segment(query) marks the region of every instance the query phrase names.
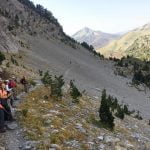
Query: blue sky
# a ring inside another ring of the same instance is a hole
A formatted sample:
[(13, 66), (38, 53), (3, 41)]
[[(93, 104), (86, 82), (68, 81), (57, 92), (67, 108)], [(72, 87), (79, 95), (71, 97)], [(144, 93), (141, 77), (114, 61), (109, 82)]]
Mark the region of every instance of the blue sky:
[(53, 13), (53, 14), (58, 20), (63, 27), (64, 31), (68, 34), (71, 35), (75, 33), (77, 31), (86, 26), (95, 30), (99, 30), (110, 33), (115, 33), (127, 31), (150, 22), (150, 0), (32, 0), (36, 5), (37, 3), (42, 5)]

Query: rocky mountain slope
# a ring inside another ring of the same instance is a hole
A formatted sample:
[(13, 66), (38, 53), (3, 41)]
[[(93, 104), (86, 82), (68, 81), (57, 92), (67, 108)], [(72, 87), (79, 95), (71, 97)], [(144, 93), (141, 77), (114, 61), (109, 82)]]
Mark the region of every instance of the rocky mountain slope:
[[(51, 75), (58, 75), (63, 74), (66, 84), (71, 80), (74, 79), (76, 84), (80, 91), (84, 91), (86, 96), (81, 99), (78, 105), (74, 104), (69, 97), (63, 97), (62, 101), (55, 101), (44, 96), (49, 95), (49, 89), (42, 86), (41, 85), (27, 96), (24, 100), (22, 104), (18, 109), (18, 113), (23, 111), (25, 116), (19, 115), (22, 124), (21, 133), (25, 132), (25, 142), (18, 145), (21, 139), (19, 135), (18, 140), (12, 135), (17, 135), (18, 130), (12, 131), (7, 131), (7, 133), (0, 137), (0, 142), (3, 137), (5, 138), (3, 147), (10, 149), (14, 149), (12, 144), (17, 142), (17, 146), (16, 150), (23, 149), (34, 149), (34, 145), (42, 147), (41, 149), (61, 149), (65, 148), (74, 149), (111, 149), (118, 150), (122, 149), (145, 150), (149, 150), (149, 130), (148, 121), (150, 114), (150, 93), (149, 88), (146, 93), (143, 90), (139, 91), (130, 85), (131, 79), (116, 76), (114, 73), (115, 68), (113, 62), (106, 60), (102, 60), (98, 57), (90, 53), (65, 34), (62, 30), (62, 28), (50, 12), (48, 12), (40, 6), (36, 7), (28, 0), (0, 0), (0, 34), (1, 38), (0, 43), (0, 49), (6, 52), (16, 52), (17, 54), (10, 58), (12, 62), (16, 59), (19, 62), (14, 64), (10, 63), (8, 66), (8, 59), (6, 62), (6, 66), (8, 70), (12, 70), (17, 75), (36, 78), (39, 71), (39, 69), (45, 71), (49, 70)], [(142, 117), (147, 120), (141, 121), (128, 117), (122, 122), (118, 119), (116, 119), (116, 130), (112, 132), (100, 128), (93, 124), (93, 115), (97, 121), (97, 112), (101, 93), (104, 88), (106, 89), (108, 94), (117, 97), (119, 102), (122, 103), (128, 104), (131, 109), (140, 110)], [(24, 112), (28, 112), (27, 117)], [(10, 142), (8, 143), (8, 138)]]
[(69, 41), (71, 43), (69, 44), (76, 42), (73, 40), (64, 33), (62, 28), (61, 26), (51, 12), (45, 9), (40, 5), (34, 6), (34, 4), (28, 0), (0, 0), (0, 39), (1, 37), (0, 45), (0, 49), (4, 51), (18, 52), (17, 51), (19, 50), (26, 49), (30, 48), (28, 46), (28, 41), (22, 41), (21, 36), (29, 35), (33, 37), (41, 37), (48, 40), (51, 39), (62, 40), (60, 41), (65, 42)]
[(82, 29), (73, 35), (72, 37), (76, 40), (80, 42), (86, 42), (91, 45), (92, 45), (96, 48), (98, 48), (102, 47), (106, 45), (113, 40), (119, 38), (121, 35), (105, 33), (100, 31), (95, 31), (89, 28), (86, 27)]
[(23, 66), (32, 68), (38, 72), (38, 70), (49, 70), (53, 74), (63, 74), (66, 81), (67, 82), (72, 79), (75, 79), (77, 84), (81, 90), (85, 89), (88, 94), (98, 98), (103, 88), (107, 90), (109, 94), (113, 95), (119, 99), (119, 100), (129, 104), (129, 106), (135, 109), (140, 110), (144, 117), (148, 118), (150, 113), (149, 106), (150, 106), (149, 99), (149, 91), (145, 94), (136, 90), (128, 85), (131, 81), (130, 79), (124, 79), (115, 75), (114, 74), (114, 68), (113, 63), (106, 60), (100, 60), (100, 57), (94, 56), (81, 46), (75, 43), (71, 38), (67, 36), (63, 33), (62, 28), (56, 20), (51, 14), (49, 19), (45, 19), (45, 15), (41, 14), (43, 8), (40, 7), (40, 14), (39, 9), (35, 8), (30, 2), (29, 4), (23, 3), (27, 0), (5, 0), (5, 3), (1, 1), (0, 5), (1, 11), (1, 20), (2, 18), (1, 25), (0, 32), (2, 33), (1, 44), (1, 49), (5, 51), (22, 52), (24, 53), (23, 60)]
[[(47, 99), (44, 99), (43, 95), (49, 95), (50, 90), (45, 87), (41, 86), (37, 88), (24, 98), (24, 101), (19, 108), (20, 114), (20, 119), (24, 128), (25, 137), (28, 141), (24, 143), (24, 147), (36, 148), (41, 149), (48, 149), (63, 150), (67, 149), (78, 150), (126, 150), (130, 149), (133, 150), (149, 150), (150, 142), (150, 132), (148, 122), (138, 120), (132, 117), (126, 116), (124, 120), (121, 120), (115, 117), (115, 128), (113, 132), (102, 128), (100, 128), (99, 121), (98, 110), (101, 102), (95, 100), (88, 96), (83, 96), (79, 99), (79, 103), (74, 103), (68, 92), (63, 96), (62, 100), (57, 101), (52, 98), (48, 96)], [(20, 112), (26, 111), (26, 115), (24, 115)], [(30, 103), (30, 105), (27, 104)]]
[(110, 56), (119, 58), (123, 56), (132, 55), (137, 58), (144, 60), (150, 60), (150, 47), (149, 43), (150, 37), (150, 24), (147, 24), (141, 27), (131, 31), (126, 34), (121, 38), (112, 42), (106, 46), (97, 50), (97, 52), (99, 52), (103, 54), (107, 57), (109, 57)]

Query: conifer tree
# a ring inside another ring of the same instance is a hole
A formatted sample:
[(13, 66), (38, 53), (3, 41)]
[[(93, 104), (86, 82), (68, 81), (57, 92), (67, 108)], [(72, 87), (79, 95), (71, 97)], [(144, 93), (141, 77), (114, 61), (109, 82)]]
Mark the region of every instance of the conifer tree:
[(107, 126), (108, 128), (113, 129), (114, 125), (114, 118), (110, 110), (110, 107), (107, 100), (106, 90), (104, 89), (102, 93), (101, 100), (101, 105), (99, 111), (99, 115), (101, 123)]
[(49, 71), (47, 71), (46, 73), (45, 71), (43, 78), (41, 79), (44, 85), (51, 86), (52, 82), (52, 77), (49, 73)]
[(76, 101), (74, 102), (79, 102), (78, 98), (82, 96), (82, 95), (75, 85), (73, 81), (71, 79), (70, 84), (70, 89), (71, 89), (70, 93), (71, 97)]
[(51, 89), (51, 96), (58, 98), (61, 98), (62, 96), (62, 88), (65, 83), (62, 75), (58, 77), (56, 75), (53, 81), (52, 80)]

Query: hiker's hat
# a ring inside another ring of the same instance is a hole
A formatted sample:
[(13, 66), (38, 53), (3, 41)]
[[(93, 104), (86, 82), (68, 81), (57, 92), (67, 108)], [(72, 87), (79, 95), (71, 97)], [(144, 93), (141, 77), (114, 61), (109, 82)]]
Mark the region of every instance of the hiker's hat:
[(12, 79), (15, 79), (15, 76), (12, 76)]

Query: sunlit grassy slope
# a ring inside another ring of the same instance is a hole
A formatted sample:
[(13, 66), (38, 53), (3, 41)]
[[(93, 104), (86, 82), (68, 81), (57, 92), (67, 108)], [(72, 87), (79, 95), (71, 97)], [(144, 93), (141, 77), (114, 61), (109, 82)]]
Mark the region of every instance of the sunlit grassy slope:
[(123, 36), (123, 37), (118, 40), (116, 40), (112, 42), (106, 46), (97, 50), (99, 52), (103, 54), (107, 57), (114, 57), (114, 56), (119, 58), (123, 56), (129, 55), (133, 55), (133, 56), (138, 58), (143, 59), (149, 60), (150, 58), (150, 46), (149, 42), (150, 38), (150, 31), (149, 24), (146, 25), (142, 27), (129, 32)]

